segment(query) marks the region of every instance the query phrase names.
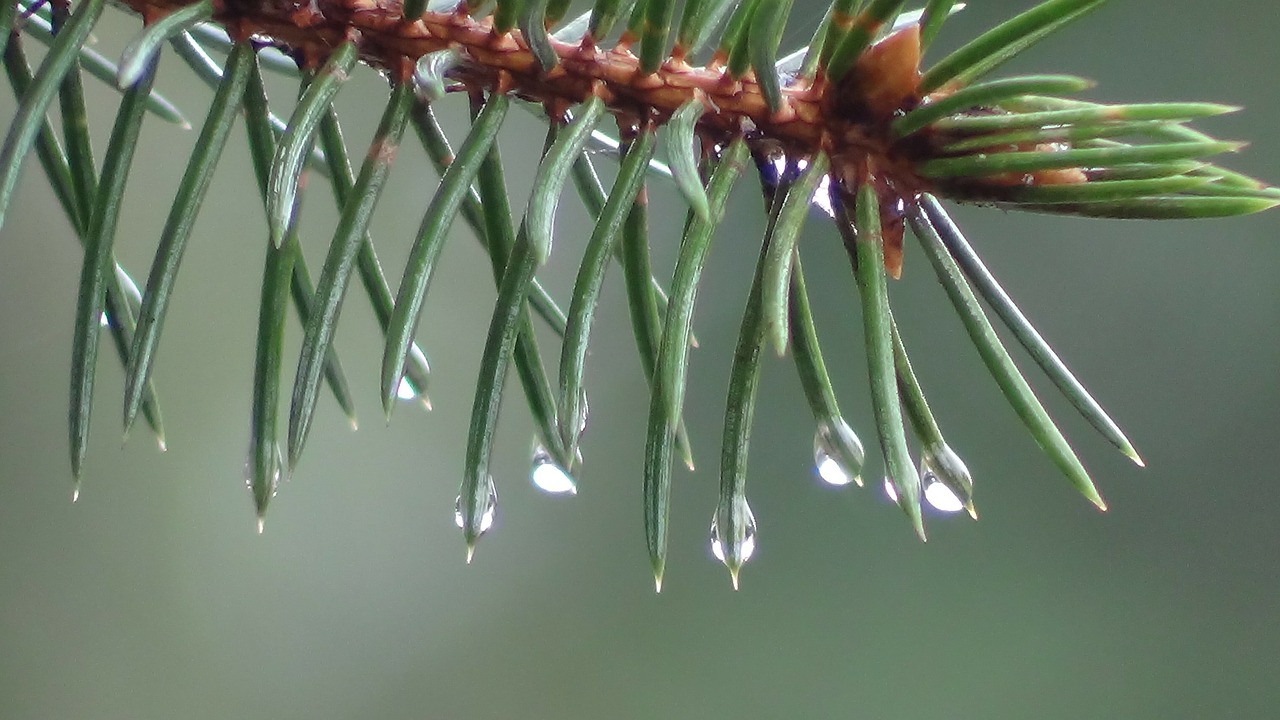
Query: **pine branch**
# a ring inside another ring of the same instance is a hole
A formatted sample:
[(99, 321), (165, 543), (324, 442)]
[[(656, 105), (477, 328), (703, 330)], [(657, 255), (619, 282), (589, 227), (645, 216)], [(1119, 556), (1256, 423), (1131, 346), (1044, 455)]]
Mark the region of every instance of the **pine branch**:
[[(78, 292), (69, 424), (73, 476), (78, 480), (86, 455), (100, 323), (105, 319), (126, 369), (125, 429), (139, 412), (163, 438), (152, 382), (166, 309), (205, 194), (236, 115), (243, 115), (267, 217), (247, 472), (260, 529), (282, 473), (298, 465), (325, 384), (354, 424), (353, 399), (332, 344), (352, 275), (358, 272), (384, 334), (379, 395), (388, 417), (400, 398), (426, 399), (428, 361), (415, 339), (438, 258), (457, 218), (463, 219), (487, 253), (498, 291), (477, 380), (456, 516), (470, 559), (497, 512), (497, 485), (488, 470), (509, 366), (514, 366), (536, 425), (532, 480), (549, 492), (574, 492), (583, 457), (589, 347), (610, 260), (621, 265), (637, 348), (650, 392), (643, 472), (644, 534), (658, 589), (666, 566), (674, 453), (693, 463), (683, 419), (694, 311), (700, 283), (730, 193), (751, 157), (767, 199), (759, 257), (731, 366), (720, 458), (720, 497), (711, 522), (711, 549), (729, 569), (734, 588), (759, 539), (746, 485), (755, 396), (765, 345), (792, 357), (815, 422), (815, 462), (829, 485), (862, 484), (866, 454), (833, 390), (801, 265), (804, 223), (815, 205), (832, 217), (843, 239), (861, 300), (872, 403), (861, 415), (876, 430), (889, 492), (923, 540), (925, 507), (977, 516), (972, 475), (942, 435), (893, 314), (888, 287), (902, 270), (905, 229), (915, 233), (993, 380), (1051, 461), (1088, 500), (1106, 509), (1093, 480), (1002, 343), (982, 304), (990, 307), (1078, 413), (1136, 464), (1143, 462), (1128, 438), (1010, 299), (946, 212), (941, 201), (978, 202), (1035, 213), (1140, 219), (1219, 217), (1257, 212), (1280, 205), (1280, 190), (1205, 160), (1244, 147), (1191, 129), (1189, 122), (1239, 109), (1211, 103), (1103, 104), (1077, 98), (1093, 83), (1070, 75), (991, 76), (1000, 65), (1101, 6), (1104, 0), (1047, 0), (1000, 24), (926, 67), (921, 58), (962, 4), (933, 0), (909, 13), (901, 0), (834, 0), (806, 46), (783, 53), (780, 41), (792, 15), (790, 0), (596, 0), (591, 11), (564, 23), (565, 0), (427, 1), (225, 3), (208, 0), (123, 0), (145, 23), (116, 64), (85, 46), (106, 5), (102, 0), (0, 1), (0, 30), (6, 74), (19, 102), (0, 146), (0, 224), (7, 214), (27, 154), (34, 153), (85, 252)], [(214, 90), (199, 137), (183, 173), (141, 298), (111, 251), (122, 197), (145, 114), (184, 124), (184, 116), (150, 85), (166, 45)], [(369, 225), (410, 124), (440, 175), (393, 295), (375, 251)], [(536, 278), (556, 246), (556, 216), (570, 178), (594, 222), (565, 311)], [(528, 201), (511, 197), (497, 143), (513, 98), (546, 115), (548, 138)], [(383, 71), (390, 85), (381, 123), (366, 150), (350, 152), (333, 106), (359, 62)], [(669, 284), (651, 275), (647, 176), (672, 184), (687, 207), (676, 266)], [(298, 248), (304, 176), (309, 169), (328, 180), (339, 217), (315, 286)], [(83, 73), (123, 92), (100, 170), (87, 126), (98, 119), (84, 100)], [(286, 307), (291, 300), (306, 326), (283, 439), (279, 425)], [(431, 111), (457, 94), (469, 97), (474, 122), (455, 155)], [(273, 114), (263, 89), (263, 69), (299, 80), (300, 97), (286, 123)], [(534, 332), (537, 316), (561, 338), (554, 386)], [(602, 185), (587, 153), (604, 146), (621, 159), (612, 187)], [(49, 47), (33, 74), (21, 46), (28, 37)], [(49, 117), (57, 97), (63, 145)]]

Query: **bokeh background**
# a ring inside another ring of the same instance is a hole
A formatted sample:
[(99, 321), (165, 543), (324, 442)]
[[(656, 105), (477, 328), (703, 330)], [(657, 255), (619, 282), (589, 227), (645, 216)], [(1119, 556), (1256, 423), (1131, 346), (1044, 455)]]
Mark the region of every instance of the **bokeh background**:
[[(465, 227), (454, 228), (418, 337), (434, 364), (433, 413), (403, 404), (388, 427), (376, 403), (378, 333), (359, 290), (346, 305), (338, 346), (356, 392), (363, 426), (354, 434), (325, 397), (303, 462), (269, 510), (265, 535), (257, 535), (243, 475), (264, 225), (241, 131), (234, 132), (186, 260), (156, 369), (170, 444), (162, 455), (141, 424), (122, 447), (119, 426), (121, 368), (104, 350), (82, 499), (73, 505), (65, 426), (71, 324), (80, 251), (32, 162), (0, 238), (0, 718), (514, 718), (784, 717), (983, 718), (1268, 718), (1280, 702), (1280, 528), (1275, 511), (1280, 451), (1280, 214), (1207, 222), (1136, 223), (1059, 219), (961, 207), (959, 220), (1012, 294), (1130, 433), (1149, 466), (1136, 469), (1098, 437), (1032, 372), (1113, 508), (1101, 515), (1073, 492), (1027, 436), (987, 376), (919, 250), (908, 244), (905, 278), (891, 289), (908, 345), (948, 439), (973, 469), (982, 521), (933, 514), (922, 545), (878, 489), (823, 487), (812, 473), (812, 423), (789, 361), (765, 360), (748, 491), (760, 526), (759, 547), (736, 594), (707, 548), (728, 362), (763, 223), (754, 179), (741, 182), (713, 251), (699, 303), (687, 417), (700, 467), (677, 471), (665, 591), (654, 595), (640, 525), (640, 472), (646, 397), (616, 271), (606, 291), (588, 368), (592, 412), (578, 497), (546, 497), (528, 483), (530, 424), (517, 392), (505, 404), (494, 468), (501, 492), (498, 520), (468, 567), (452, 517), (474, 380), (493, 295), (488, 266)], [(1204, 125), (1221, 136), (1254, 141), (1230, 166), (1280, 181), (1280, 22), (1271, 1), (1118, 0), (1018, 60), (1010, 70), (1072, 72), (1102, 81), (1089, 96), (1105, 100), (1210, 99), (1249, 108)], [(868, 476), (878, 477), (855, 290), (833, 228), (813, 221), (803, 243), (825, 347), (847, 415), (871, 448)], [(193, 135), (149, 119), (117, 243), (121, 260), (142, 280)], [(374, 229), (392, 284), (436, 179), (419, 149), (405, 147)], [(560, 216), (557, 256), (542, 278), (566, 302), (575, 258), (590, 230), (573, 198)], [(385, 86), (367, 70), (351, 80), (340, 101), (352, 145), (369, 139)], [(542, 125), (517, 112), (502, 138), (515, 195), (526, 192)], [(668, 272), (683, 211), (670, 188), (653, 187), (655, 254)], [(1030, 2), (976, 2), (950, 24), (939, 49), (952, 47)], [(169, 56), (158, 84), (198, 122), (210, 93)], [(310, 261), (318, 269), (335, 215), (318, 185), (303, 232)], [(114, 54), (137, 24), (116, 12), (98, 31), (100, 49)], [(116, 96), (90, 82), (101, 153)], [(787, 35), (801, 43), (822, 8), (798, 6)], [(453, 99), (440, 112), (456, 141), (465, 129), (465, 102)], [(273, 86), (277, 110), (287, 113), (293, 90), (283, 81)], [(0, 117), (12, 117), (13, 98), (3, 94)]]

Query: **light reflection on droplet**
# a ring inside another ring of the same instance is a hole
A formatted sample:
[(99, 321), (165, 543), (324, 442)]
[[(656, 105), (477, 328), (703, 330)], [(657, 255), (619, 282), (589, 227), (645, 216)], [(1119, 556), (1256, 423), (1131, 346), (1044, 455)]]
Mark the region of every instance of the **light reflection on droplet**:
[[(497, 498), (495, 486), (490, 478), (488, 484), (488, 493), (482, 513), (478, 534), (485, 534), (492, 526), (495, 518)], [(455, 501), (455, 523), (460, 529), (466, 525), (462, 507), (462, 498), (460, 494)]]
[(886, 494), (893, 503), (898, 503), (899, 499), (896, 490), (892, 481), (889, 477), (885, 477), (884, 482), (884, 489)]
[(920, 462), (920, 476), (923, 484), (924, 498), (928, 505), (941, 512), (950, 514), (966, 509), (976, 520), (976, 511), (972, 504), (972, 478), (962, 459), (944, 443), (938, 446), (924, 449)]
[[(284, 474), (285, 463), (282, 446), (278, 442), (274, 449), (274, 458), (272, 462), (270, 482), (270, 498), (273, 499), (277, 496), (280, 483), (282, 478), (288, 481), (288, 475)], [(250, 450), (246, 457), (244, 465), (244, 477), (246, 489), (253, 493), (254, 467), (254, 457), (253, 442), (250, 441)]]
[(106, 312), (104, 311), (100, 313), (99, 320), (99, 327), (110, 327), (110, 319)]
[(582, 388), (579, 395), (579, 423), (578, 432), (580, 436), (586, 430), (589, 411), (586, 389)]
[(411, 400), (416, 397), (416, 393), (408, 380), (402, 378), (397, 389), (397, 397), (401, 400)]
[(276, 443), (274, 456), (275, 454), (272, 482), (272, 496), (274, 497), (278, 489), (282, 477), (287, 481), (289, 477), (284, 471), (286, 467), (284, 458), (283, 445)]
[[(747, 562), (753, 554), (756, 546), (756, 535), (757, 529), (755, 519), (748, 506), (746, 510), (746, 524), (744, 530), (742, 543), (739, 554), (739, 559), (741, 563)], [(710, 528), (710, 541), (711, 551), (714, 557), (721, 562), (725, 563), (725, 555), (723, 543), (718, 527), (717, 514), (713, 516)]]
[(823, 482), (830, 486), (839, 487), (848, 485), (854, 482), (854, 477), (846, 471), (842, 465), (832, 456), (823, 433), (819, 430), (815, 435), (814, 448), (814, 461), (816, 473)]
[(955, 513), (964, 509), (964, 503), (948, 486), (930, 476), (927, 480), (924, 490), (925, 499), (934, 509), (948, 513)]
[(843, 467), (834, 459), (819, 449), (815, 454), (815, 465), (817, 474), (825, 484), (837, 487), (849, 485), (853, 482), (853, 477), (844, 471)]
[(820, 181), (814, 194), (811, 200), (811, 206), (817, 207), (829, 217), (834, 218), (836, 214), (831, 200), (830, 191), (829, 177), (823, 177)]
[(571, 494), (576, 495), (577, 491), (576, 485), (572, 477), (554, 462), (547, 450), (540, 444), (535, 447), (532, 462), (532, 468), (530, 476), (531, 482), (541, 490), (550, 494)]

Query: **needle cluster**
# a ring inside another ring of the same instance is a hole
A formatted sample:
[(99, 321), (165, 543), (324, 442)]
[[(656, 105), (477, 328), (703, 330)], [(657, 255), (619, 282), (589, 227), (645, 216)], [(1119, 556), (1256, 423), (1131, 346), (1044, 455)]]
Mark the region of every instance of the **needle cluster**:
[[(860, 484), (865, 452), (831, 389), (800, 261), (802, 229), (816, 205), (833, 219), (845, 243), (862, 306), (874, 429), (892, 493), (923, 540), (922, 499), (938, 486), (976, 519), (972, 478), (930, 411), (889, 304), (888, 284), (901, 273), (906, 230), (916, 237), (994, 381), (1037, 443), (1089, 502), (1106, 507), (1089, 474), (1012, 359), (987, 313), (988, 307), (1081, 415), (1133, 462), (1142, 462), (1129, 440), (1013, 303), (951, 220), (942, 201), (975, 202), (1036, 213), (1143, 219), (1218, 217), (1256, 212), (1280, 205), (1280, 190), (1205, 160), (1241, 148), (1188, 127), (1192, 120), (1237, 110), (1212, 103), (1101, 104), (1077, 97), (1092, 83), (1070, 75), (997, 76), (1002, 63), (1100, 6), (1106, 0), (1045, 0), (929, 64), (927, 50), (959, 3), (934, 0), (909, 13), (901, 0), (835, 0), (805, 48), (779, 52), (793, 0), (597, 0), (586, 14), (567, 20), (568, 0), (121, 0), (145, 25), (115, 63), (86, 44), (107, 0), (0, 0), (4, 68), (19, 102), (0, 147), (0, 224), (32, 149), (84, 252), (75, 324), (69, 424), (72, 466), (77, 484), (85, 458), (102, 318), (125, 373), (124, 429), (141, 417), (163, 444), (162, 420), (152, 378), (167, 310), (209, 181), (238, 117), (243, 119), (267, 222), (246, 479), (260, 523), (282, 477), (299, 463), (320, 398), (331, 394), (354, 424), (354, 402), (332, 339), (353, 277), (358, 277), (384, 334), (380, 384), (384, 412), (411, 396), (428, 406), (428, 357), (414, 340), (437, 261), (454, 221), (466, 222), (490, 258), (497, 296), (476, 385), (456, 517), (470, 552), (493, 523), (497, 491), (488, 467), (508, 370), (513, 365), (537, 427), (536, 466), (557, 468), (570, 491), (582, 463), (587, 350), (606, 269), (619, 264), (650, 398), (643, 473), (645, 538), (659, 588), (665, 565), (674, 456), (693, 466), (682, 411), (698, 284), (729, 193), (749, 167), (759, 177), (766, 200), (758, 262), (732, 363), (720, 461), (720, 498), (712, 523), (712, 547), (734, 579), (757, 545), (756, 522), (746, 496), (747, 458), (760, 365), (767, 348), (792, 358), (813, 413), (820, 456)], [(166, 48), (214, 90), (142, 290), (114, 260), (115, 231), (135, 148), (147, 115), (186, 125), (185, 116), (152, 87), (158, 61)], [(384, 274), (369, 227), (392, 165), (410, 127), (441, 176), (395, 286)], [(566, 309), (536, 279), (552, 251), (557, 205), (571, 184), (595, 220)], [(517, 201), (507, 190), (497, 139), (513, 105), (545, 114), (549, 129), (531, 197)], [(384, 70), (389, 97), (369, 149), (350, 153), (333, 102), (360, 63)], [(678, 189), (688, 209), (672, 278), (656, 278), (650, 264), (646, 185), (655, 174)], [(298, 223), (305, 172), (324, 176), (340, 213), (323, 266), (314, 277), (299, 249)], [(82, 83), (86, 73), (123, 92), (104, 154), (94, 153)], [(460, 95), (470, 102), (473, 125), (455, 150), (436, 122), (432, 107)], [(287, 120), (274, 115), (263, 86), (266, 70), (298, 78), (301, 93)], [(306, 331), (297, 363), (283, 358), (284, 320), (293, 306)], [(620, 166), (610, 187), (599, 182), (589, 150), (614, 150)], [(561, 340), (557, 367), (548, 368), (534, 331), (540, 321)], [(24, 49), (30, 40), (48, 47), (34, 72)]]

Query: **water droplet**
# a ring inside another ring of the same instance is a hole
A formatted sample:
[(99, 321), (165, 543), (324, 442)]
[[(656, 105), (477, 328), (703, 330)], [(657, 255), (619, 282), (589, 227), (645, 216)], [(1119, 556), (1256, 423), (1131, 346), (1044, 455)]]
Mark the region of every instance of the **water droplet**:
[(416, 397), (416, 393), (408, 380), (402, 378), (397, 389), (397, 397), (402, 400), (412, 400)]
[(884, 479), (884, 490), (889, 499), (896, 504), (899, 500), (897, 493), (891, 478), (886, 476)]
[(830, 191), (829, 177), (824, 177), (820, 180), (814, 195), (811, 200), (811, 206), (816, 207), (831, 218), (835, 218), (836, 214), (831, 200)]
[(578, 434), (580, 435), (586, 430), (589, 410), (586, 388), (580, 389), (579, 402)]
[(942, 444), (935, 447), (925, 448), (921, 455), (919, 476), (921, 477), (925, 501), (939, 512), (951, 513), (967, 509), (976, 520), (976, 511), (972, 504), (973, 480), (962, 459), (947, 445)]
[(99, 327), (110, 327), (110, 319), (106, 312), (104, 311), (100, 313), (99, 320)]
[(908, 210), (906, 201), (901, 195), (893, 197), (889, 202), (881, 201), (881, 212), (886, 221), (900, 222), (906, 215)]
[[(747, 562), (753, 554), (755, 549), (757, 528), (755, 518), (748, 505), (744, 502), (740, 505), (745, 511), (745, 523), (743, 527), (743, 535), (738, 556), (741, 563)], [(724, 542), (721, 537), (718, 525), (718, 512), (712, 518), (710, 529), (711, 552), (718, 561), (725, 562)]]
[(843, 419), (836, 417), (828, 421), (820, 422), (815, 433), (814, 444), (815, 469), (818, 476), (825, 484), (838, 487), (853, 483), (862, 486), (861, 472), (865, 458), (864, 450), (856, 435)]
[[(497, 499), (496, 488), (491, 477), (487, 478), (488, 491), (481, 517), (480, 525), (478, 530), (481, 535), (487, 532), (492, 526), (495, 518)], [(455, 524), (462, 529), (465, 525), (461, 494), (455, 501)]]
[(928, 475), (925, 479), (924, 495), (927, 502), (934, 508), (942, 512), (955, 513), (964, 509), (964, 503), (952, 490), (932, 475)]
[[(276, 497), (285, 465), (282, 447), (278, 442), (275, 447), (274, 458), (272, 464), (270, 486), (270, 498)], [(253, 441), (251, 440), (249, 453), (247, 454), (244, 466), (244, 476), (246, 489), (253, 493)]]
[(289, 476), (283, 473), (286, 466), (282, 446), (278, 442), (275, 447), (275, 456), (272, 481), (272, 495), (274, 498), (283, 475), (286, 481)]
[(828, 485), (839, 487), (851, 484), (853, 479), (840, 465), (837, 461), (833, 458), (822, 448), (818, 446), (815, 450), (815, 469), (820, 479)]
[(547, 450), (539, 443), (534, 449), (530, 478), (533, 484), (541, 490), (550, 494), (569, 494), (576, 495), (577, 491), (574, 479), (554, 461)]
[(835, 452), (831, 444), (827, 429), (823, 426), (815, 433), (814, 444), (814, 459), (815, 469), (820, 479), (830, 486), (841, 487), (857, 481), (857, 476), (846, 469), (834, 456)]

